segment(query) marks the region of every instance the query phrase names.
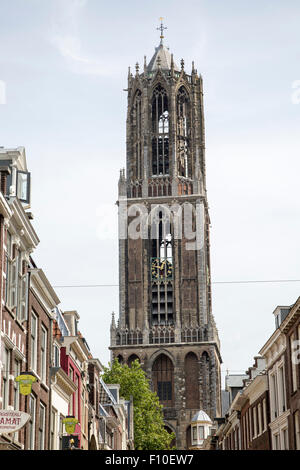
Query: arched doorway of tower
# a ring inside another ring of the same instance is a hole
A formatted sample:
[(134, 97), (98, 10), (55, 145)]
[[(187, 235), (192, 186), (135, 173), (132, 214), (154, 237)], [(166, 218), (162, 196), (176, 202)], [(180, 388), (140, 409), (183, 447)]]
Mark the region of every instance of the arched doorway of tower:
[(117, 357), (118, 362), (121, 364), (123, 364), (124, 360), (122, 355), (119, 354)]
[(166, 407), (174, 407), (174, 367), (172, 362), (170, 358), (164, 354), (160, 354), (156, 359), (153, 364), (152, 369), (152, 375), (153, 387), (159, 398), (161, 404)]
[(174, 448), (175, 446), (176, 448), (176, 434), (174, 430), (173, 429), (172, 430), (170, 426), (166, 424), (164, 427), (166, 431), (170, 434), (174, 433), (175, 435), (175, 436), (172, 440), (170, 444), (170, 449)]
[(136, 360), (138, 360), (140, 363), (140, 359), (137, 355), (133, 354), (129, 356), (128, 361), (128, 366), (131, 367), (132, 363)]

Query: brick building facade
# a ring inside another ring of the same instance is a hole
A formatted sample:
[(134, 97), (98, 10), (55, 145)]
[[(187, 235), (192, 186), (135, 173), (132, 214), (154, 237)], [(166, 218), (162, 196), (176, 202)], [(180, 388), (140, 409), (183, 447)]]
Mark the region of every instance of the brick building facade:
[[(30, 210), (30, 174), (27, 169), (25, 150), (21, 147), (16, 149), (0, 149), (0, 343), (0, 409), (5, 412), (20, 411), (29, 414), (30, 418), (23, 428), (17, 432), (1, 435), (0, 449), (57, 450), (70, 447), (62, 420), (73, 413), (79, 421), (76, 429), (77, 447), (86, 450), (92, 448), (101, 449), (106, 438), (101, 435), (101, 425), (111, 418), (101, 415), (101, 402), (89, 403), (90, 391), (88, 367), (92, 360), (96, 368), (97, 360), (92, 357), (86, 341), (77, 328), (78, 314), (74, 311), (61, 313), (57, 307), (60, 301), (43, 271), (34, 262), (33, 253), (40, 241), (32, 225), (33, 216)], [(115, 402), (113, 410), (117, 413), (114, 422), (121, 434), (121, 438), (111, 442), (119, 448), (126, 448), (129, 441), (127, 430), (129, 408), (121, 403), (122, 412), (118, 411), (119, 403)], [(15, 379), (24, 372), (35, 378), (30, 394), (26, 396), (20, 394), (19, 384)], [(94, 378), (100, 388), (100, 377), (101, 367)], [(131, 434), (131, 445), (133, 445), (133, 438)]]
[(215, 435), (214, 442), (215, 448), (230, 450), (300, 450), (300, 297), (292, 306), (277, 306), (273, 313), (275, 318), (275, 330), (259, 352), (260, 356), (256, 357), (254, 366), (247, 371), (242, 385), (237, 389), (234, 397), (230, 402), (229, 409), (224, 412)]

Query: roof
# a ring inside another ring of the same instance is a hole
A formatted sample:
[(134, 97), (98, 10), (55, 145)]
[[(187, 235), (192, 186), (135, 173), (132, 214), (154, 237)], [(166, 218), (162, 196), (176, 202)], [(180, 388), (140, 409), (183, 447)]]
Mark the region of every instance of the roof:
[(192, 422), (196, 422), (199, 421), (211, 423), (212, 422), (208, 415), (202, 410), (201, 410), (197, 412), (192, 419)]
[(228, 388), (235, 387), (239, 387), (243, 388), (244, 384), (243, 385), (243, 380), (248, 378), (250, 377), (246, 374), (229, 374), (231, 375), (226, 375), (225, 380), (225, 387), (227, 392), (228, 390)]
[[(147, 71), (149, 72), (153, 72), (153, 71), (158, 69), (158, 60), (160, 60), (160, 68), (163, 70), (170, 70), (171, 68), (171, 60), (172, 62), (171, 54), (168, 49), (164, 44), (160, 44), (159, 46), (155, 48), (155, 53), (152, 58), (147, 67)], [(174, 70), (180, 71), (179, 70), (179, 69), (175, 63), (174, 64)]]

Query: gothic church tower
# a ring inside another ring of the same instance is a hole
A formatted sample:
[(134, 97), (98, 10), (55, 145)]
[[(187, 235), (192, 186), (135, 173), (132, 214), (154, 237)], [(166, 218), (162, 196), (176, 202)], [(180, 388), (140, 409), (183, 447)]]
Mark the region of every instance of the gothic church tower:
[[(120, 303), (119, 322), (113, 318), (111, 329), (111, 355), (128, 364), (138, 358), (163, 406), (166, 428), (176, 433), (176, 445), (178, 449), (187, 449), (190, 445), (190, 423), (196, 412), (202, 409), (213, 419), (221, 414), (220, 388), (221, 384), (220, 365), (221, 361), (219, 339), (211, 308), (210, 246), (209, 239), (209, 217), (206, 190), (204, 118), (202, 79), (192, 64), (191, 74), (186, 72), (183, 59), (179, 68), (175, 63), (173, 57), (163, 42), (163, 25), (161, 25), (160, 43), (148, 65), (145, 57), (143, 71), (136, 65), (136, 74), (128, 73), (127, 156), (126, 170), (121, 170), (119, 185), (119, 260)], [(131, 223), (136, 229), (133, 237), (129, 229)], [(135, 219), (141, 222), (134, 225)]]

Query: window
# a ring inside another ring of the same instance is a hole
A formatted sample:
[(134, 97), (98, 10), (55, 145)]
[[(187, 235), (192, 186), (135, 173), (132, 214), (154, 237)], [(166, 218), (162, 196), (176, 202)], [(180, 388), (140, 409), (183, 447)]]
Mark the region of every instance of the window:
[[(73, 394), (70, 396), (69, 407), (69, 415), (73, 416), (74, 414), (74, 406), (75, 394)], [(72, 366), (70, 364), (69, 366), (69, 377), (73, 382), (75, 379), (74, 374), (74, 370)]]
[(18, 285), (18, 279), (19, 257), (19, 252), (16, 248), (16, 244), (12, 244), (12, 251), (10, 269), (9, 275), (8, 298), (8, 305), (11, 310), (16, 309), (17, 311)]
[(263, 429), (264, 431), (267, 430), (267, 412), (266, 403), (266, 399), (263, 399)]
[(2, 408), (6, 410), (9, 404), (9, 382), (10, 368), (11, 354), (11, 350), (9, 349), (4, 346), (3, 353), (3, 357), (2, 361), (3, 365), (2, 374)]
[(172, 385), (170, 381), (166, 382), (158, 382), (158, 389), (157, 393), (159, 398), (161, 402), (172, 400)]
[(204, 426), (198, 426), (198, 430), (199, 440), (203, 440), (204, 438)]
[(39, 419), (39, 450), (44, 450), (45, 446), (45, 417), (46, 415), (45, 410), (45, 406), (41, 403), (40, 402)]
[(273, 437), (273, 443), (274, 449), (272, 450), (280, 450), (280, 441), (279, 434), (275, 434)]
[(18, 265), (18, 288), (17, 290), (18, 294), (17, 307), (17, 317), (20, 321), (24, 321), (27, 317), (27, 309), (28, 299), (27, 295), (28, 289), (28, 276), (26, 267), (26, 263), (25, 259), (21, 260), (21, 256), (19, 256)]
[(170, 231), (170, 213), (164, 210), (158, 210), (153, 216), (153, 221), (151, 227), (151, 241), (152, 245), (151, 252), (152, 256), (150, 262), (152, 289), (152, 325), (169, 324), (173, 324), (174, 321), (173, 308), (173, 240)]
[(12, 235), (7, 231), (6, 252), (6, 271), (5, 294), (5, 300), (6, 304), (11, 310), (15, 309), (16, 316), (18, 320), (22, 321), (27, 318), (27, 304), (28, 278), (26, 266), (26, 261), (22, 257), (21, 253), (17, 250), (16, 245), (12, 241)]
[(152, 107), (152, 173), (154, 176), (163, 175), (169, 175), (169, 121), (168, 100), (166, 92), (162, 86), (158, 85), (153, 92)]
[(53, 350), (53, 367), (60, 367), (60, 351), (59, 347), (55, 344), (54, 343)]
[(256, 437), (258, 433), (257, 432), (257, 416), (256, 407), (253, 407), (252, 411), (253, 413), (253, 435), (254, 439)]
[(62, 450), (62, 445), (63, 429), (63, 422), (64, 416), (60, 415), (59, 428), (59, 450)]
[[(17, 383), (14, 379), (14, 410), (19, 410), (20, 396), (19, 392), (19, 388)], [(21, 363), (19, 360), (15, 360), (14, 363), (14, 376), (15, 378), (19, 376), (21, 373)]]
[(179, 90), (177, 96), (176, 106), (177, 110), (177, 146), (176, 150), (178, 173), (179, 176), (188, 177), (189, 175), (188, 161), (189, 151), (189, 100), (188, 95), (183, 85)]
[(271, 387), (271, 412), (272, 420), (274, 420), (278, 415), (278, 397), (277, 382), (275, 373), (273, 373), (270, 378), (271, 379), (270, 383)]
[(38, 325), (38, 321), (36, 316), (32, 311), (31, 318), (31, 369), (36, 372), (37, 370), (37, 342), (38, 336), (37, 338)]
[(20, 200), (21, 202), (28, 203), (29, 205), (30, 199), (30, 173), (21, 171), (17, 171), (17, 196)]
[(131, 120), (133, 132), (133, 150), (134, 160), (135, 164), (133, 169), (135, 174), (133, 175), (134, 179), (142, 179), (142, 147), (143, 149), (142, 140), (142, 95), (140, 90), (137, 90), (135, 95), (133, 107), (132, 109)]
[(294, 343), (295, 339), (295, 334), (293, 333), (290, 338), (290, 343), (291, 359), (292, 377), (292, 392), (296, 391), (297, 389), (297, 369), (296, 365), (295, 360), (293, 360)]
[(286, 428), (282, 430), (282, 448), (283, 450), (287, 450), (289, 449), (288, 438), (288, 432), (287, 428)]
[(12, 266), (13, 262), (12, 251), (12, 238), (9, 232), (7, 230), (6, 249), (6, 272), (5, 293), (5, 302), (9, 307), (11, 303), (10, 294), (11, 296), (11, 284)]
[(300, 450), (300, 412), (299, 410), (295, 413), (294, 417), (294, 421), (295, 439), (295, 448), (298, 450)]
[(50, 435), (50, 449), (52, 450), (56, 450), (56, 429), (57, 411), (53, 408), (52, 407), (51, 414)]
[(197, 428), (198, 427), (194, 426), (192, 428), (193, 437), (193, 441), (196, 442), (197, 442)]
[(261, 403), (259, 403), (257, 408), (258, 414), (258, 434), (259, 436), (262, 432), (263, 427), (262, 426), (262, 414)]
[[(79, 377), (76, 373), (75, 375), (75, 384), (77, 387), (76, 391), (75, 392), (75, 401), (74, 412), (73, 410), (74, 415), (78, 420), (79, 416), (79, 408), (80, 390), (80, 386)], [(84, 402), (83, 405), (84, 407)]]
[(200, 405), (199, 396), (199, 365), (197, 356), (191, 352), (186, 355), (185, 360), (185, 385), (186, 407), (188, 409), (198, 409)]
[(46, 383), (47, 375), (47, 332), (44, 326), (42, 326), (41, 331), (41, 378), (44, 383)]
[(155, 360), (153, 366), (152, 371), (154, 390), (156, 391), (160, 401), (164, 406), (173, 406), (173, 380), (174, 368), (171, 360), (166, 355), (162, 354)]
[(253, 431), (252, 414), (251, 409), (250, 407), (248, 411), (249, 427), (249, 441), (252, 441), (254, 432)]
[(285, 411), (286, 409), (285, 390), (284, 370), (284, 368), (283, 367), (284, 366), (280, 367), (278, 371), (279, 380), (279, 394), (280, 402), (279, 400), (280, 406), (280, 411), (281, 413)]
[(34, 451), (35, 447), (35, 434), (36, 414), (36, 399), (34, 395), (30, 395), (29, 402), (29, 413), (31, 417), (30, 418), (28, 427), (29, 433), (29, 449)]

